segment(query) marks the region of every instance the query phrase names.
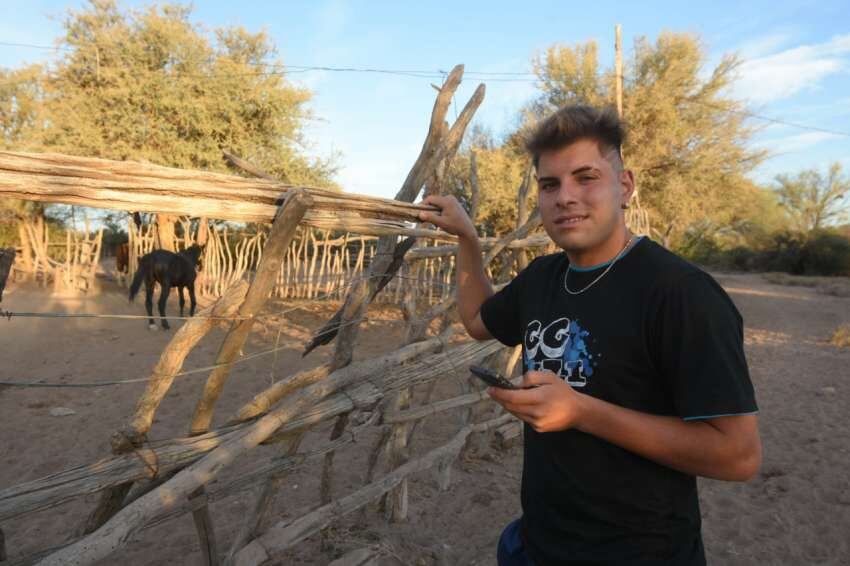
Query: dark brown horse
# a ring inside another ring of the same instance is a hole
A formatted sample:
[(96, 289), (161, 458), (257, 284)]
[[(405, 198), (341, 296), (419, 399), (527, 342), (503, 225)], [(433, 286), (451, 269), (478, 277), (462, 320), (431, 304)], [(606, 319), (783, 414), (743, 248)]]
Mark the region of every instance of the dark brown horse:
[(194, 245), (189, 248), (176, 254), (167, 250), (157, 249), (143, 256), (139, 261), (139, 267), (134, 276), (129, 293), (130, 302), (134, 298), (144, 280), (146, 290), (146, 298), (145, 305), (149, 318), (150, 328), (157, 329), (153, 318), (152, 305), (154, 282), (158, 282), (162, 288), (158, 304), (158, 308), (163, 329), (170, 329), (169, 325), (165, 317), (165, 309), (167, 300), (172, 287), (177, 287), (179, 291), (180, 316), (183, 316), (185, 300), (183, 292), (184, 288), (188, 288), (190, 300), (190, 316), (194, 315), (196, 304), (195, 291), (194, 287), (196, 275), (196, 270), (202, 250), (200, 246)]

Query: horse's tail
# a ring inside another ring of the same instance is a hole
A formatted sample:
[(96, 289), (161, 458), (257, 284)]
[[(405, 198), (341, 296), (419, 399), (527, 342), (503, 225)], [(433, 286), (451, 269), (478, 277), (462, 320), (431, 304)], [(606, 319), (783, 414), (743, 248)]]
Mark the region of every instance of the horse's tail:
[(140, 261), (139, 266), (134, 276), (130, 286), (129, 293), (129, 300), (132, 302), (135, 296), (138, 292), (141, 286), (142, 282), (145, 277), (145, 273), (148, 267), (148, 262)]

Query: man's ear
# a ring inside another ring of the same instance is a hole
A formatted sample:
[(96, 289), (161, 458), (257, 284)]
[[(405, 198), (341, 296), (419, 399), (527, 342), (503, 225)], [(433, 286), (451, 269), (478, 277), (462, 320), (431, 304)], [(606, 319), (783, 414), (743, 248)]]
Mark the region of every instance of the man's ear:
[(624, 168), (619, 174), (621, 189), (622, 204), (628, 204), (633, 196), (635, 189), (635, 183), (633, 171)]

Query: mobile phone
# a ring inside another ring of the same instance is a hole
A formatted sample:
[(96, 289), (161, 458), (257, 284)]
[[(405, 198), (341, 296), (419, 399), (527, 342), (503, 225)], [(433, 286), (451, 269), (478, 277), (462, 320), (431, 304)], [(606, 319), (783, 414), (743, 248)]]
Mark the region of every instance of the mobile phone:
[(490, 386), (506, 389), (511, 389), (515, 390), (520, 388), (512, 383), (507, 379), (499, 374), (487, 368), (473, 365), (469, 367), (471, 373), (482, 380)]

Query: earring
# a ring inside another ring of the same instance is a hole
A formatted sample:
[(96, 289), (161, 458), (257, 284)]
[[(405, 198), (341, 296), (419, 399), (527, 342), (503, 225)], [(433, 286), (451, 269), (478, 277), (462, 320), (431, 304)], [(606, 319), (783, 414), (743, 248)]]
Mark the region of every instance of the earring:
[(624, 203), (622, 204), (621, 205), (621, 209), (625, 210), (629, 208), (629, 204), (628, 203)]

